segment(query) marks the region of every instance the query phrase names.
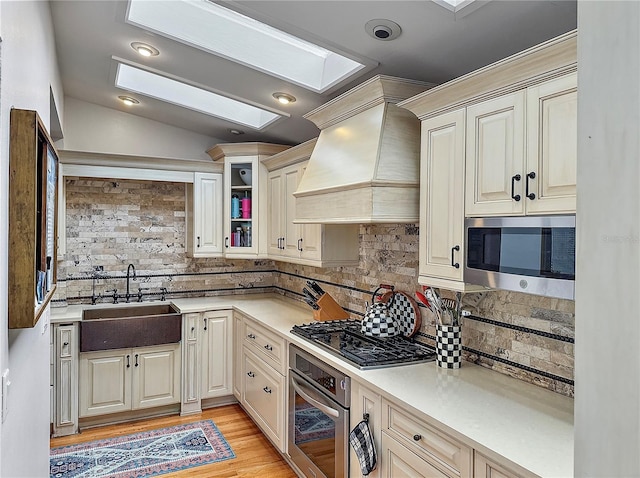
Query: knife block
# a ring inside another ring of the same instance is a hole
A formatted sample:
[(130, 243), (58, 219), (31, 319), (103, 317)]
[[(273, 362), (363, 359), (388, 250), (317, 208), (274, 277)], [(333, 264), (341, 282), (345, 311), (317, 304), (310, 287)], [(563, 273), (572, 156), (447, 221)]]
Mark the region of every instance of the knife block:
[(316, 321), (323, 321), (345, 319), (350, 319), (349, 315), (328, 293), (324, 293), (316, 302), (320, 309), (314, 310), (313, 314)]

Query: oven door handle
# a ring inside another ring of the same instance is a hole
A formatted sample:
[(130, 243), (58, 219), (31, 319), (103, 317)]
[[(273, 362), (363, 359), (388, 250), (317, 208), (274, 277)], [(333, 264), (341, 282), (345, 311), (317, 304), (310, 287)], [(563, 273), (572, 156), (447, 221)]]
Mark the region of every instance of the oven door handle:
[(307, 393), (303, 390), (303, 385), (298, 382), (294, 377), (291, 377), (291, 382), (294, 389), (298, 394), (312, 405), (327, 415), (335, 418), (339, 418), (340, 412), (324, 404), (313, 398)]

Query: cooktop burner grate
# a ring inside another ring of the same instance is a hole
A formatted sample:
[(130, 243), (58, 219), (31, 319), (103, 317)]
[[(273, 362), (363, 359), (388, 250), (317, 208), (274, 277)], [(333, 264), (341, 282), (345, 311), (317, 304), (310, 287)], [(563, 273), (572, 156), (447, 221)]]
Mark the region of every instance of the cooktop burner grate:
[(291, 332), (313, 343), (321, 346), (333, 354), (362, 369), (369, 369), (403, 365), (431, 361), (435, 360), (435, 349), (412, 339), (401, 336), (382, 338), (365, 336), (361, 331), (361, 322), (353, 320), (336, 320), (298, 325), (294, 326)]

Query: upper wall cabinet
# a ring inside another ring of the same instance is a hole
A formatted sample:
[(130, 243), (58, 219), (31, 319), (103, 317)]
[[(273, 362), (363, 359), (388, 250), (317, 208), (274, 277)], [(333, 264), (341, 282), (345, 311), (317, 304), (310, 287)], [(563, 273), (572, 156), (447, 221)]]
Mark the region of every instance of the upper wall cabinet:
[(222, 256), (223, 252), (222, 212), (223, 196), (222, 174), (210, 173), (195, 173), (193, 184), (188, 183), (186, 189), (186, 230), (187, 234), (186, 243), (187, 253), (192, 257), (215, 257)]
[(576, 212), (577, 128), (577, 73), (572, 73), (536, 85), (520, 91), (470, 106), (467, 110), (467, 127), (466, 216), (479, 216), (539, 214)]
[(225, 257), (231, 257), (249, 259), (267, 256), (266, 238), (267, 234), (267, 221), (261, 219), (266, 218), (266, 191), (267, 171), (259, 161), (289, 148), (290, 146), (265, 143), (227, 143), (217, 145), (207, 151), (213, 161), (224, 161), (223, 218), (223, 252)]
[(419, 283), (459, 291), (479, 290), (476, 286), (465, 283), (464, 272), (465, 243), (464, 217), (475, 216), (574, 213), (577, 156), (576, 45), (576, 31), (567, 34), (455, 80), (436, 87), (399, 104), (413, 112), (422, 120), (421, 153)]
[(298, 224), (294, 222), (296, 217), (296, 198), (294, 194), (305, 172), (308, 161), (317, 139), (313, 139), (275, 155), (263, 161), (263, 165), (269, 170), (267, 178), (267, 205), (268, 209), (267, 244), (269, 258), (306, 265), (321, 267), (330, 267), (352, 265), (357, 265), (359, 258), (359, 226), (355, 224)]
[(56, 215), (58, 163), (58, 155), (41, 120), (36, 111), (12, 109), (10, 116), (9, 175), (9, 209), (8, 292), (10, 299), (8, 303), (8, 318), (9, 328), (25, 328), (34, 327), (54, 293), (56, 281), (56, 260), (57, 224)]

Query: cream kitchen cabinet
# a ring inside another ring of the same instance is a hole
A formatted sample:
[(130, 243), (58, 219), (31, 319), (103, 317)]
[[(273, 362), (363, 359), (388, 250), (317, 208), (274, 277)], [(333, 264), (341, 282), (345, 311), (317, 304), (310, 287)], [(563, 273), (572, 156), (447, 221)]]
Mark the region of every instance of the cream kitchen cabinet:
[(266, 257), (267, 253), (266, 247), (267, 221), (262, 220), (266, 212), (266, 170), (259, 160), (289, 148), (289, 146), (264, 143), (229, 143), (216, 145), (207, 152), (214, 161), (224, 161), (224, 177), (223, 202), (224, 206), (223, 223), (223, 252), (225, 257), (230, 257), (250, 259), (260, 257)]
[(464, 237), (464, 217), (465, 121), (465, 109), (460, 109), (423, 121), (421, 125), (421, 185), (420, 210), (421, 228), (427, 233), (421, 233), (419, 240), (419, 283), (459, 291), (469, 291), (475, 288), (464, 283), (463, 279), (465, 242)]
[(472, 464), (473, 456), (472, 448), (463, 444), (420, 417), (415, 416), (405, 411), (404, 407), (383, 399), (382, 410), (383, 420), (382, 446), (382, 477), (390, 477), (407, 476), (402, 474), (402, 470), (410, 469), (421, 470), (421, 474), (415, 476), (471, 477), (473, 472)]
[(268, 365), (246, 346), (243, 352), (243, 363), (244, 383), (242, 399), (242, 403), (248, 413), (265, 434), (280, 451), (285, 451), (286, 436), (285, 431), (285, 414), (286, 378)]
[[(351, 380), (351, 390), (350, 429), (355, 428), (360, 421), (364, 419), (365, 415), (368, 420), (369, 427), (373, 437), (377, 458), (377, 465), (375, 469), (367, 475), (367, 478), (379, 478), (381, 475), (381, 458), (380, 454), (382, 449), (381, 443), (382, 435), (381, 431), (382, 415), (382, 399), (380, 395), (355, 380)], [(357, 457), (352, 447), (350, 445), (350, 478), (363, 477)]]
[(205, 399), (225, 396), (233, 394), (232, 379), (232, 371), (233, 349), (232, 316), (231, 311), (210, 311), (202, 313), (201, 322), (202, 327), (201, 362), (201, 398)]
[(294, 194), (304, 173), (316, 140), (314, 139), (272, 156), (262, 161), (263, 165), (269, 170), (267, 182), (268, 214), (268, 253), (270, 258), (305, 265), (311, 265), (319, 267), (333, 267), (359, 264), (359, 228), (357, 224), (336, 224), (332, 225), (312, 224), (294, 224), (296, 213), (296, 199)]
[(510, 470), (488, 458), (476, 451), (474, 452), (474, 478), (519, 478), (523, 476)]
[(74, 434), (78, 432), (78, 342), (78, 324), (72, 324), (54, 324), (53, 329), (53, 366), (52, 375), (54, 392), (53, 397), (53, 437)]
[(79, 405), (79, 417), (87, 417), (172, 404), (180, 402), (181, 366), (180, 343), (147, 347), (81, 353), (79, 367), (80, 398)]
[(483, 216), (564, 213), (575, 213), (577, 153), (577, 73), (567, 75), (534, 85), (522, 90), (467, 107), (466, 206), (466, 216)]
[(242, 314), (236, 312), (234, 328), (238, 334), (235, 341), (236, 346), (240, 347), (241, 352), (236, 354), (239, 360), (240, 367), (236, 366), (235, 370), (236, 378), (239, 384), (235, 392), (239, 393), (241, 405), (265, 434), (280, 451), (285, 452), (286, 444), (286, 399), (287, 343), (284, 338), (271, 331), (256, 321)]
[(223, 253), (222, 207), (223, 203), (223, 179), (222, 174), (212, 173), (194, 173), (194, 184), (187, 184), (186, 191), (186, 242), (187, 254), (191, 257), (221, 257)]
[(200, 368), (200, 325), (201, 313), (183, 314), (182, 331), (182, 390), (181, 415), (187, 415), (201, 412), (201, 381), (200, 377), (201, 373)]
[(518, 91), (467, 107), (466, 139), (466, 215), (483, 216), (500, 214), (509, 215), (522, 214), (524, 202), (521, 195), (515, 195), (522, 182), (525, 145), (525, 91)]
[(232, 366), (233, 370), (233, 393), (238, 401), (242, 401), (242, 390), (244, 381), (242, 371), (243, 347), (244, 346), (243, 325), (244, 316), (237, 312), (233, 312), (233, 362)]

